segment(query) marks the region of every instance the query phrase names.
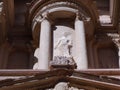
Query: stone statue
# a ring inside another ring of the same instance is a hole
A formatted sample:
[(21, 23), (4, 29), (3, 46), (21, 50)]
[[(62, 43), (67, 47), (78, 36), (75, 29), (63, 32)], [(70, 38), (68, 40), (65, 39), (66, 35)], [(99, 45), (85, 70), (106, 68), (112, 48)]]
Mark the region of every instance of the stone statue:
[(71, 50), (72, 44), (72, 40), (71, 40), (67, 37), (68, 35), (68, 33), (64, 33), (64, 35), (60, 38), (58, 40), (56, 44), (55, 42), (54, 51), (54, 56), (60, 56), (71, 57)]
[(53, 60), (49, 63), (52, 65), (75, 65), (75, 63), (71, 54), (72, 42), (71, 38), (70, 37), (69, 38), (70, 34), (71, 33), (65, 32), (62, 37), (58, 39), (57, 43), (55, 43), (54, 48), (54, 55)]

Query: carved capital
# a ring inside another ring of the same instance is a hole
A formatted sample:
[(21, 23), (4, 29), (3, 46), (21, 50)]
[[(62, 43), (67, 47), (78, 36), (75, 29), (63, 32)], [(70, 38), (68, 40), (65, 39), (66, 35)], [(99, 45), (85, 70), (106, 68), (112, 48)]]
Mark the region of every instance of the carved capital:
[(86, 16), (78, 11), (76, 13), (76, 22), (77, 20), (86, 21), (90, 21), (90, 17), (86, 17)]
[(120, 50), (120, 35), (118, 34), (109, 34), (107, 35), (111, 37), (113, 42), (115, 43), (119, 50)]
[(40, 15), (36, 18), (35, 19), (36, 22), (41, 22), (46, 19), (49, 20), (48, 16), (49, 12), (45, 12), (43, 15), (39, 14)]
[(33, 22), (41, 22), (42, 18), (42, 15), (40, 15), (34, 19)]

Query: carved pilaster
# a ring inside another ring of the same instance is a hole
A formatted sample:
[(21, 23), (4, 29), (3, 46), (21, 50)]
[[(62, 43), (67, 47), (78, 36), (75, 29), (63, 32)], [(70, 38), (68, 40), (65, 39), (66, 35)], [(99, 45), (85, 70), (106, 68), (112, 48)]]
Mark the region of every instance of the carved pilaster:
[(74, 58), (77, 65), (77, 69), (88, 69), (88, 63), (87, 54), (86, 43), (85, 32), (84, 21), (80, 19), (84, 19), (82, 15), (83, 14), (76, 13), (76, 19), (74, 24), (75, 26), (75, 57)]
[(112, 40), (115, 44), (118, 49), (119, 62), (119, 69), (120, 67), (120, 35), (118, 34), (108, 34), (108, 37), (109, 35), (112, 39)]
[(48, 16), (48, 12), (46, 12), (45, 14), (44, 12), (42, 19), (39, 19), (39, 22), (41, 22), (40, 25), (41, 25), (40, 30), (39, 44), (39, 48), (37, 52), (38, 52), (38, 57), (37, 55), (38, 61), (38, 66), (37, 64), (39, 70), (40, 69), (49, 69), (49, 62), (51, 59), (51, 55), (52, 57), (51, 52), (51, 24), (48, 19), (47, 14)]
[(120, 35), (118, 34), (109, 34), (107, 35), (111, 37), (113, 42), (114, 42), (119, 49), (120, 46)]

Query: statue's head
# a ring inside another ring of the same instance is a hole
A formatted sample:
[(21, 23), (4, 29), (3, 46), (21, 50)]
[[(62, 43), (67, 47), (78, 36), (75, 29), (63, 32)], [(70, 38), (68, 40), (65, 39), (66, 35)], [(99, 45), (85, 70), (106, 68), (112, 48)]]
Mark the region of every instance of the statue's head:
[(68, 32), (64, 32), (63, 35), (65, 37), (69, 36), (71, 34)]

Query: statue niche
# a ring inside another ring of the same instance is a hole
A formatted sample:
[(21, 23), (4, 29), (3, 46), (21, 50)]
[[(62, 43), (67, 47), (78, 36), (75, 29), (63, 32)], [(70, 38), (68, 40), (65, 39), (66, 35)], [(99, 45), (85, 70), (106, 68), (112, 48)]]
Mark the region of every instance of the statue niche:
[(62, 35), (59, 36), (55, 42), (54, 40), (53, 54), (53, 60), (51, 61), (51, 65), (75, 65), (75, 63), (73, 59), (72, 50), (73, 46), (72, 33), (68, 31), (64, 31), (63, 30)]

